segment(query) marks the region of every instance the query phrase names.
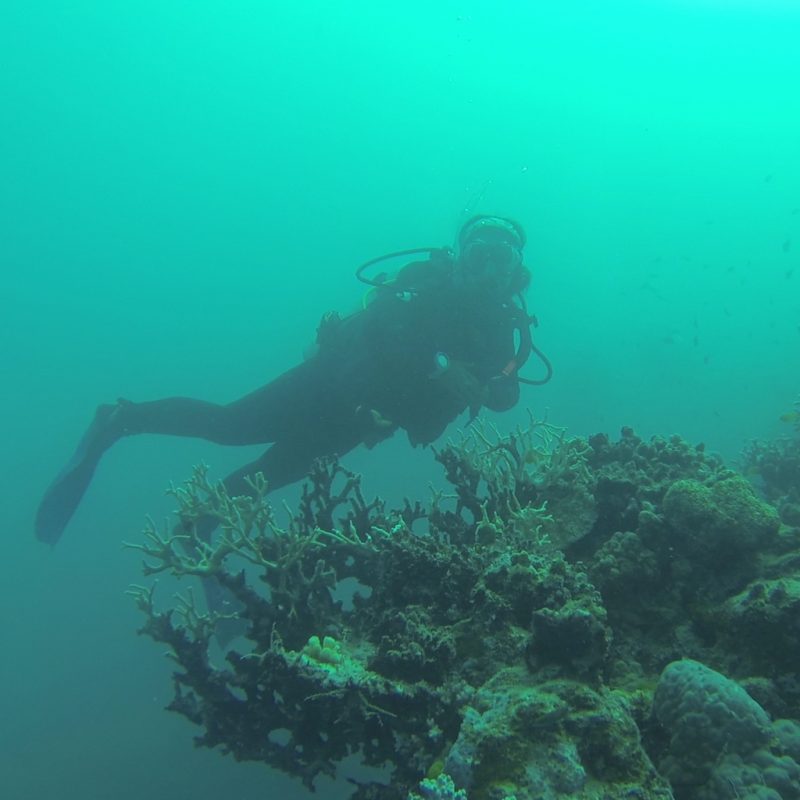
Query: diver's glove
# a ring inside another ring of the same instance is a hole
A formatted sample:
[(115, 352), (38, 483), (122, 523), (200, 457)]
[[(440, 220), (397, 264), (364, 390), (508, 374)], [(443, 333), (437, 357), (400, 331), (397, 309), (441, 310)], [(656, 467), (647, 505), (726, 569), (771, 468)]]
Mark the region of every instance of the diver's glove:
[(486, 399), (486, 388), (475, 375), (468, 363), (452, 359), (444, 353), (438, 351), (434, 357), (434, 363), (433, 368), (428, 377), (436, 383), (442, 392), (450, 397), (461, 410), (469, 408), (472, 416), (476, 415)]
[(380, 442), (392, 436), (397, 429), (397, 425), (385, 417), (375, 409), (360, 405), (354, 410), (359, 427), (363, 443), (370, 449)]

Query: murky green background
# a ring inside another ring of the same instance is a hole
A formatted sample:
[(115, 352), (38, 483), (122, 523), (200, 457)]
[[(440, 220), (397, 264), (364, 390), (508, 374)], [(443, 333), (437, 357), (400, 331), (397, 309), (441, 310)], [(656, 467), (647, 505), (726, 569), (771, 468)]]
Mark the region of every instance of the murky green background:
[[(734, 459), (748, 438), (776, 436), (800, 389), (800, 104), (800, 11), (790, 2), (450, 2), (361, 3), (355, 2), (9, 2), (0, 4), (0, 359), (3, 491), (0, 692), (0, 792), (11, 800), (114, 800), (307, 797), (305, 790), (257, 765), (241, 765), (191, 746), (192, 726), (161, 710), (170, 697), (169, 663), (154, 644), (134, 635), (140, 620), (124, 589), (140, 578), (137, 556), (119, 545), (138, 536), (146, 512), (160, 518), (171, 510), (162, 490), (202, 458), (219, 477), (259, 452), (151, 437), (123, 441), (108, 455), (64, 539), (53, 552), (33, 540), (32, 519), (40, 494), (73, 448), (98, 402), (181, 394), (228, 402), (301, 359), (323, 311), (355, 307), (362, 293), (351, 273), (362, 261), (393, 249), (450, 243), (460, 222), (473, 213), (508, 213), (526, 225), (534, 280), (528, 301), (542, 322), (536, 340), (553, 361), (556, 375), (548, 387), (526, 390), (520, 410), (495, 419), (504, 429), (526, 419), (526, 406), (581, 435), (632, 426), (643, 435), (678, 433)], [(347, 463), (364, 472), (368, 491), (425, 498), (438, 473), (429, 451), (413, 451), (399, 438), (370, 453), (354, 453)], [(342, 796), (330, 786), (318, 796)]]

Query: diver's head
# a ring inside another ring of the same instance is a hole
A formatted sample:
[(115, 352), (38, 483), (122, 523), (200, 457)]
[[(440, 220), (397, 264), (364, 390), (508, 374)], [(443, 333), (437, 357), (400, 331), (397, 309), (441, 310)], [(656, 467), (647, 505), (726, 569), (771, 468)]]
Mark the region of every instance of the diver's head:
[(460, 283), (466, 288), (479, 290), (493, 296), (509, 297), (524, 290), (530, 281), (530, 273), (522, 262), (526, 238), (522, 227), (514, 221), (506, 218), (482, 215), (473, 217), (463, 225), (458, 235), (457, 262), (457, 275)]

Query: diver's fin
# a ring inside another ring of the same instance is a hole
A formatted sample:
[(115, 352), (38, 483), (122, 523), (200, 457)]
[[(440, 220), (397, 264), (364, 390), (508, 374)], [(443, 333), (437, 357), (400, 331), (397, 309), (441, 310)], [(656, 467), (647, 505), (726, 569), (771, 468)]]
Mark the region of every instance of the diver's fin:
[(120, 437), (122, 430), (118, 422), (119, 405), (99, 405), (94, 419), (79, 443), (71, 458), (47, 489), (37, 511), (35, 526), (36, 537), (41, 541), (54, 545), (62, 534), (78, 506), (90, 482), (98, 463), (106, 449)]
[[(214, 627), (214, 635), (221, 649), (226, 650), (233, 640), (245, 634), (250, 624), (237, 614), (245, 607), (236, 597), (233, 592), (221, 584), (213, 575), (201, 577), (201, 584), (208, 614), (215, 618)], [(174, 535), (179, 536), (182, 548), (192, 560), (197, 558), (199, 550), (205, 547), (211, 547), (213, 533), (219, 522), (216, 517), (205, 515), (191, 521), (186, 528), (181, 520), (172, 531)]]

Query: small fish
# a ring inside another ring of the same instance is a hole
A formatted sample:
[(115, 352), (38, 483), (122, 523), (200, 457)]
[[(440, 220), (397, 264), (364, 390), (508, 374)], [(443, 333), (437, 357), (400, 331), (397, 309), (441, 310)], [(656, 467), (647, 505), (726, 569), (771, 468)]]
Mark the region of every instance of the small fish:
[(800, 412), (794, 411), (780, 415), (779, 420), (785, 423), (795, 423), (800, 422)]
[(784, 253), (788, 253), (790, 251), (791, 247), (791, 241), (790, 239), (786, 239), (782, 245), (782, 249)]

